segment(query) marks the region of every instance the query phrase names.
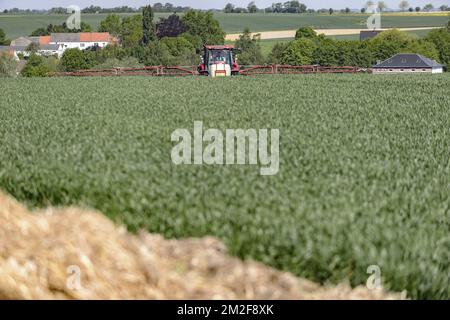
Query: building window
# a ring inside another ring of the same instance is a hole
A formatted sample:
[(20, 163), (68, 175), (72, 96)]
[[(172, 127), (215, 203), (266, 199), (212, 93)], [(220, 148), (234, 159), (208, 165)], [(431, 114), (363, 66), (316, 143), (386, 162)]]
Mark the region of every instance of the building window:
[(94, 43), (94, 46), (98, 46), (98, 43)]
[(80, 46), (81, 47), (85, 47), (85, 43), (81, 43)]

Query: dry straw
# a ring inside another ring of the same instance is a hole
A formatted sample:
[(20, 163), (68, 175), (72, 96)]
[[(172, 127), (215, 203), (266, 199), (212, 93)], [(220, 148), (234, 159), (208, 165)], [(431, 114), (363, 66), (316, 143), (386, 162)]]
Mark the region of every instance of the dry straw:
[[(178, 240), (166, 240), (159, 236), (142, 232), (137, 236), (127, 233), (124, 228), (119, 228), (101, 214), (73, 208), (60, 210), (54, 209), (31, 213), (23, 206), (4, 194), (0, 194), (0, 299), (387, 299), (394, 299), (400, 297), (362, 288), (351, 289), (346, 285), (326, 289), (309, 281), (297, 278), (290, 274), (277, 271), (255, 262), (245, 262), (227, 255), (224, 245), (214, 238)], [(74, 280), (79, 286), (72, 286)]]

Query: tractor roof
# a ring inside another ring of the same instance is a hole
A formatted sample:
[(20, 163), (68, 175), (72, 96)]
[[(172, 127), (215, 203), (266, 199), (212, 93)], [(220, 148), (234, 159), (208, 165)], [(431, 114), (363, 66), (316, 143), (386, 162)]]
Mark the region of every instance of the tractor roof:
[(234, 48), (234, 46), (232, 45), (205, 45), (205, 48), (209, 50), (233, 50)]

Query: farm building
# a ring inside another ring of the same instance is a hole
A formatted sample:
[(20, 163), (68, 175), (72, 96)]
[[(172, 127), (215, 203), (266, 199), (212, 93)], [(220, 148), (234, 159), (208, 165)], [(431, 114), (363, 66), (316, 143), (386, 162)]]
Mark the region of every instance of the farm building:
[(112, 40), (109, 33), (105, 32), (103, 33), (52, 33), (50, 37), (46, 37), (44, 41), (48, 41), (48, 44), (53, 44), (62, 46), (63, 50), (70, 48), (77, 48), (81, 50), (96, 46), (102, 48), (108, 45)]
[(373, 38), (380, 34), (380, 33), (384, 31), (378, 30), (368, 30), (364, 31), (360, 31), (360, 41), (368, 40)]
[(443, 66), (435, 61), (418, 54), (398, 54), (378, 64), (373, 67), (373, 74), (398, 73), (443, 73)]
[(12, 41), (10, 47), (17, 54), (21, 53), (25, 56), (28, 56), (27, 47), (32, 43), (39, 45), (38, 53), (42, 55), (48, 55), (46, 56), (55, 55), (61, 57), (65, 50), (71, 48), (77, 48), (81, 50), (96, 46), (102, 48), (113, 42), (115, 40), (106, 32), (104, 33), (53, 33), (49, 36), (29, 37), (21, 37)]

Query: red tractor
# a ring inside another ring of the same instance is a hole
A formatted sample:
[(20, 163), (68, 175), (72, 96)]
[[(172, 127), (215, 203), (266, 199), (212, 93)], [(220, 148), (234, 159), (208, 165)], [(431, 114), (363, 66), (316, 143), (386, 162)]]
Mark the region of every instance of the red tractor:
[(234, 75), (239, 75), (240, 69), (237, 60), (234, 55), (235, 50), (234, 46), (226, 45), (205, 45), (203, 54), (201, 58), (202, 59), (201, 63), (198, 67), (199, 74), (208, 76), (213, 77), (228, 77)]

